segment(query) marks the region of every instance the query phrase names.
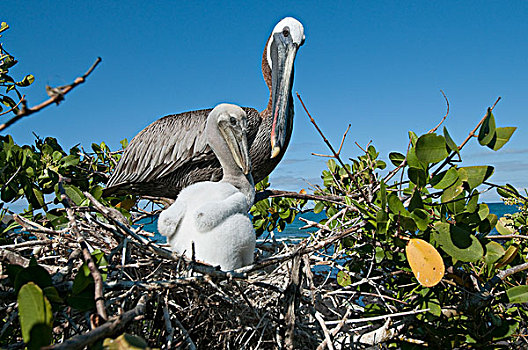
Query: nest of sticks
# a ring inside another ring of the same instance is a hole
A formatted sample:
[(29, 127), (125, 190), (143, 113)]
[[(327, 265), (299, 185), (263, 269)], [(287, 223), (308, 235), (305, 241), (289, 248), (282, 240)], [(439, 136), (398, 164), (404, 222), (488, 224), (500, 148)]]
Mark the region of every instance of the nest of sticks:
[[(18, 319), (16, 294), (5, 274), (7, 263), (28, 266), (32, 257), (50, 273), (55, 287), (62, 293), (70, 292), (77, 272), (84, 263), (88, 266), (94, 281), (95, 309), (83, 313), (67, 305), (54, 312), (53, 335), (55, 343), (48, 348), (59, 349), (81, 349), (109, 337), (115, 337), (124, 332), (142, 337), (153, 348), (210, 349), (332, 349), (354, 341), (348, 320), (354, 315), (354, 295), (334, 293), (338, 288), (333, 272), (339, 257), (332, 247), (342, 238), (356, 234), (362, 226), (359, 222), (342, 232), (331, 232), (321, 229), (296, 244), (268, 241), (258, 244), (256, 263), (228, 273), (199, 262), (185, 259), (150, 239), (140, 227), (133, 228), (117, 210), (103, 206), (89, 194), (84, 193), (92, 201), (89, 207), (65, 206), (70, 224), (61, 231), (52, 230), (19, 216), (13, 216), (24, 229), (16, 235), (27, 239), (16, 244), (0, 247), (0, 254), (3, 270), (1, 288), (0, 317), (7, 321), (0, 331), (3, 338), (7, 331), (15, 329), (11, 348), (24, 348)], [(91, 252), (97, 249), (103, 252), (108, 263), (105, 280), (91, 257)], [(307, 227), (318, 227), (317, 223), (309, 222)]]

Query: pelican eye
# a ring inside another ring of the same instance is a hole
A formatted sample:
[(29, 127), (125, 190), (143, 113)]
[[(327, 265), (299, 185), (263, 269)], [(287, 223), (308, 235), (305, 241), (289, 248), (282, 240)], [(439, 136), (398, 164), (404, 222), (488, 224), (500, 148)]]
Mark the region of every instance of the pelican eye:
[(237, 121), (235, 117), (230, 117), (230, 118), (229, 120), (231, 125), (234, 126), (237, 124)]
[(289, 27), (284, 27), (282, 32), (284, 37), (288, 37), (290, 35), (290, 31)]

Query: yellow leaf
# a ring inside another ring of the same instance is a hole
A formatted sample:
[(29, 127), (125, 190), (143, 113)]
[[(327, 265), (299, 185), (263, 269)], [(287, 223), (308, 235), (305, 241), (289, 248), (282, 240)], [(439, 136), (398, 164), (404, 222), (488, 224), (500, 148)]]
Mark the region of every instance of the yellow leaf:
[(427, 287), (431, 287), (436, 285), (443, 278), (445, 271), (444, 263), (439, 253), (432, 245), (425, 241), (420, 239), (411, 239), (407, 245), (406, 252), (407, 259), (412, 270), (415, 276), (421, 285)]

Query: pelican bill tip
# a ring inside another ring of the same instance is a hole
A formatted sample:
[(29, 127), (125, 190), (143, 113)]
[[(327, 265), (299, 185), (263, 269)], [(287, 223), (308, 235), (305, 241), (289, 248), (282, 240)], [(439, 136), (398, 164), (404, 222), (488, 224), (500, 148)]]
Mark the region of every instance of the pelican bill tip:
[(276, 146), (272, 148), (271, 158), (274, 158), (278, 156), (281, 150), (281, 148), (277, 146)]

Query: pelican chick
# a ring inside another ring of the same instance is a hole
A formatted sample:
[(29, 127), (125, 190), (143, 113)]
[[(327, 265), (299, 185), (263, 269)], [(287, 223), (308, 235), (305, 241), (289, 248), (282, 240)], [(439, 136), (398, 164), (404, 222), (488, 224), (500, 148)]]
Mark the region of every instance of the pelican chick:
[(249, 209), (253, 203), (255, 195), (247, 139), (247, 121), (246, 114), (242, 108), (229, 104), (219, 104), (208, 114), (205, 130), (207, 142), (219, 161), (224, 175), (220, 182), (205, 181), (196, 183), (183, 189), (170, 207), (161, 213), (158, 222), (158, 231), (167, 237), (173, 251), (190, 257), (194, 254), (195, 259), (214, 265), (220, 265), (222, 270), (232, 270), (252, 263), (255, 246), (255, 234), (252, 223), (248, 216)]

